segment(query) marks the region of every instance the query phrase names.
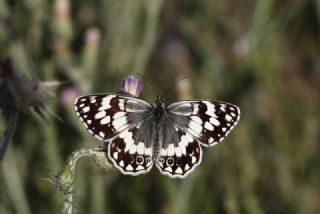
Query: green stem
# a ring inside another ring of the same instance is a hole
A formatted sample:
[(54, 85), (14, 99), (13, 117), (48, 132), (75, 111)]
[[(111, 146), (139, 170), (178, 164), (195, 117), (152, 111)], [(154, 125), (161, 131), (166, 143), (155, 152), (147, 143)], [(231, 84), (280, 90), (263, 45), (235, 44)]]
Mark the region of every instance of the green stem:
[(104, 151), (98, 148), (94, 149), (82, 149), (73, 153), (69, 158), (67, 163), (63, 170), (51, 179), (48, 180), (54, 183), (56, 187), (59, 191), (63, 193), (64, 200), (63, 213), (66, 214), (71, 214), (78, 213), (78, 204), (76, 203), (74, 191), (74, 176), (76, 164), (79, 159), (83, 157), (89, 157), (94, 158), (95, 162), (102, 168), (106, 171), (108, 171), (113, 167), (108, 161)]

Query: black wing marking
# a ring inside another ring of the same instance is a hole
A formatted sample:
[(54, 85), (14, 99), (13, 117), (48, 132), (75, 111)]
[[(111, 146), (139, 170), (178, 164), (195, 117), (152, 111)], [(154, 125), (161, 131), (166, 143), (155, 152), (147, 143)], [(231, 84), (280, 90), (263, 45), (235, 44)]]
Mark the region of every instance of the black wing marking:
[(168, 106), (167, 112), (168, 111), (170, 120), (177, 124), (180, 128), (189, 133), (200, 142), (203, 146), (212, 146), (217, 144), (221, 142), (230, 132), (237, 124), (240, 118), (240, 109), (236, 105), (218, 101), (200, 100), (198, 101), (185, 101), (174, 103)]
[(94, 94), (92, 95), (82, 96), (76, 99), (75, 104), (75, 108), (78, 116), (89, 132), (99, 140), (106, 140), (116, 136), (123, 131), (131, 127), (144, 119), (150, 110), (152, 105), (142, 100), (136, 98), (114, 94)]

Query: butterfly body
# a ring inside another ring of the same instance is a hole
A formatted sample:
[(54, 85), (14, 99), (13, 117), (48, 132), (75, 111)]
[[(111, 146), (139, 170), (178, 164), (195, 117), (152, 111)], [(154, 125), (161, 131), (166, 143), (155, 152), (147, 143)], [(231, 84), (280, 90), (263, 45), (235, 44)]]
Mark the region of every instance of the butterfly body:
[(153, 124), (152, 125), (152, 130), (155, 134), (155, 138), (152, 142), (153, 160), (155, 161), (158, 159), (163, 142), (163, 140), (161, 140), (162, 134), (164, 131), (165, 127), (163, 127), (165, 123), (164, 121), (167, 120), (167, 115), (165, 105), (161, 97), (157, 97), (157, 99), (154, 105), (153, 104), (152, 114), (152, 118), (151, 120)]
[(158, 97), (154, 104), (152, 105), (145, 101), (131, 96), (116, 94), (95, 94), (79, 97), (75, 103), (76, 111), (79, 117), (90, 133), (97, 138), (105, 142), (107, 149), (106, 153), (115, 166), (124, 174), (135, 175), (144, 174), (151, 170), (154, 163), (160, 172), (171, 177), (183, 178), (192, 171), (196, 166), (200, 164), (202, 157), (202, 150), (200, 145), (207, 146), (212, 146), (218, 144), (225, 138), (238, 122), (240, 118), (240, 109), (235, 105), (219, 101), (201, 100), (194, 100), (177, 102), (167, 106), (163, 102), (162, 97)]

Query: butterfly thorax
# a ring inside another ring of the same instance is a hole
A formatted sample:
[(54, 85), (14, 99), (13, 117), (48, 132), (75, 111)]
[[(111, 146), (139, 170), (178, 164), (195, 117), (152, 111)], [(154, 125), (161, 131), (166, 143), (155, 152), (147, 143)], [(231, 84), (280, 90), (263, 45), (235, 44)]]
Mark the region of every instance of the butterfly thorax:
[(161, 97), (158, 97), (155, 103), (153, 111), (153, 115), (156, 122), (161, 121), (162, 119), (165, 115), (165, 107), (164, 102), (163, 102)]

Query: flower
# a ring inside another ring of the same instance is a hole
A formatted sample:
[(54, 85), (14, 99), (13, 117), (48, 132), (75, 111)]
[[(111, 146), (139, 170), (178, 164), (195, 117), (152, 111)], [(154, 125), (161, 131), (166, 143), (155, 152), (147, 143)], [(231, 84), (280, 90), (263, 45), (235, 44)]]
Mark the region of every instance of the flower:
[(6, 58), (0, 65), (0, 90), (0, 107), (3, 111), (3, 113), (22, 112), (26, 112), (30, 108), (34, 110), (37, 114), (45, 120), (47, 120), (47, 117), (44, 113), (45, 110), (49, 110), (48, 113), (50, 113), (50, 107), (47, 105), (49, 97), (55, 97), (54, 89), (61, 84), (57, 81), (39, 81), (35, 80), (24, 74), (17, 71), (13, 65), (11, 58)]
[(54, 88), (60, 84), (59, 82), (55, 81), (37, 81), (22, 73), (18, 72), (15, 68), (11, 59), (7, 58), (0, 63), (0, 108), (2, 111), (3, 116), (7, 118), (6, 131), (5, 131), (3, 143), (0, 144), (0, 161), (2, 160), (5, 154), (7, 148), (13, 137), (18, 119), (19, 114), (22, 112), (27, 112), (30, 108), (43, 119), (48, 122), (48, 119), (46, 113), (53, 113), (47, 104), (49, 96), (54, 96)]
[(69, 107), (67, 106), (73, 105), (75, 99), (79, 96), (79, 92), (73, 87), (68, 87), (64, 89), (63, 89), (59, 96), (59, 100), (60, 104), (64, 107)]
[(139, 79), (135, 78), (135, 77), (130, 75), (122, 82), (120, 86), (120, 90), (125, 93), (127, 93), (138, 98), (141, 93), (143, 89), (143, 85), (140, 83)]

